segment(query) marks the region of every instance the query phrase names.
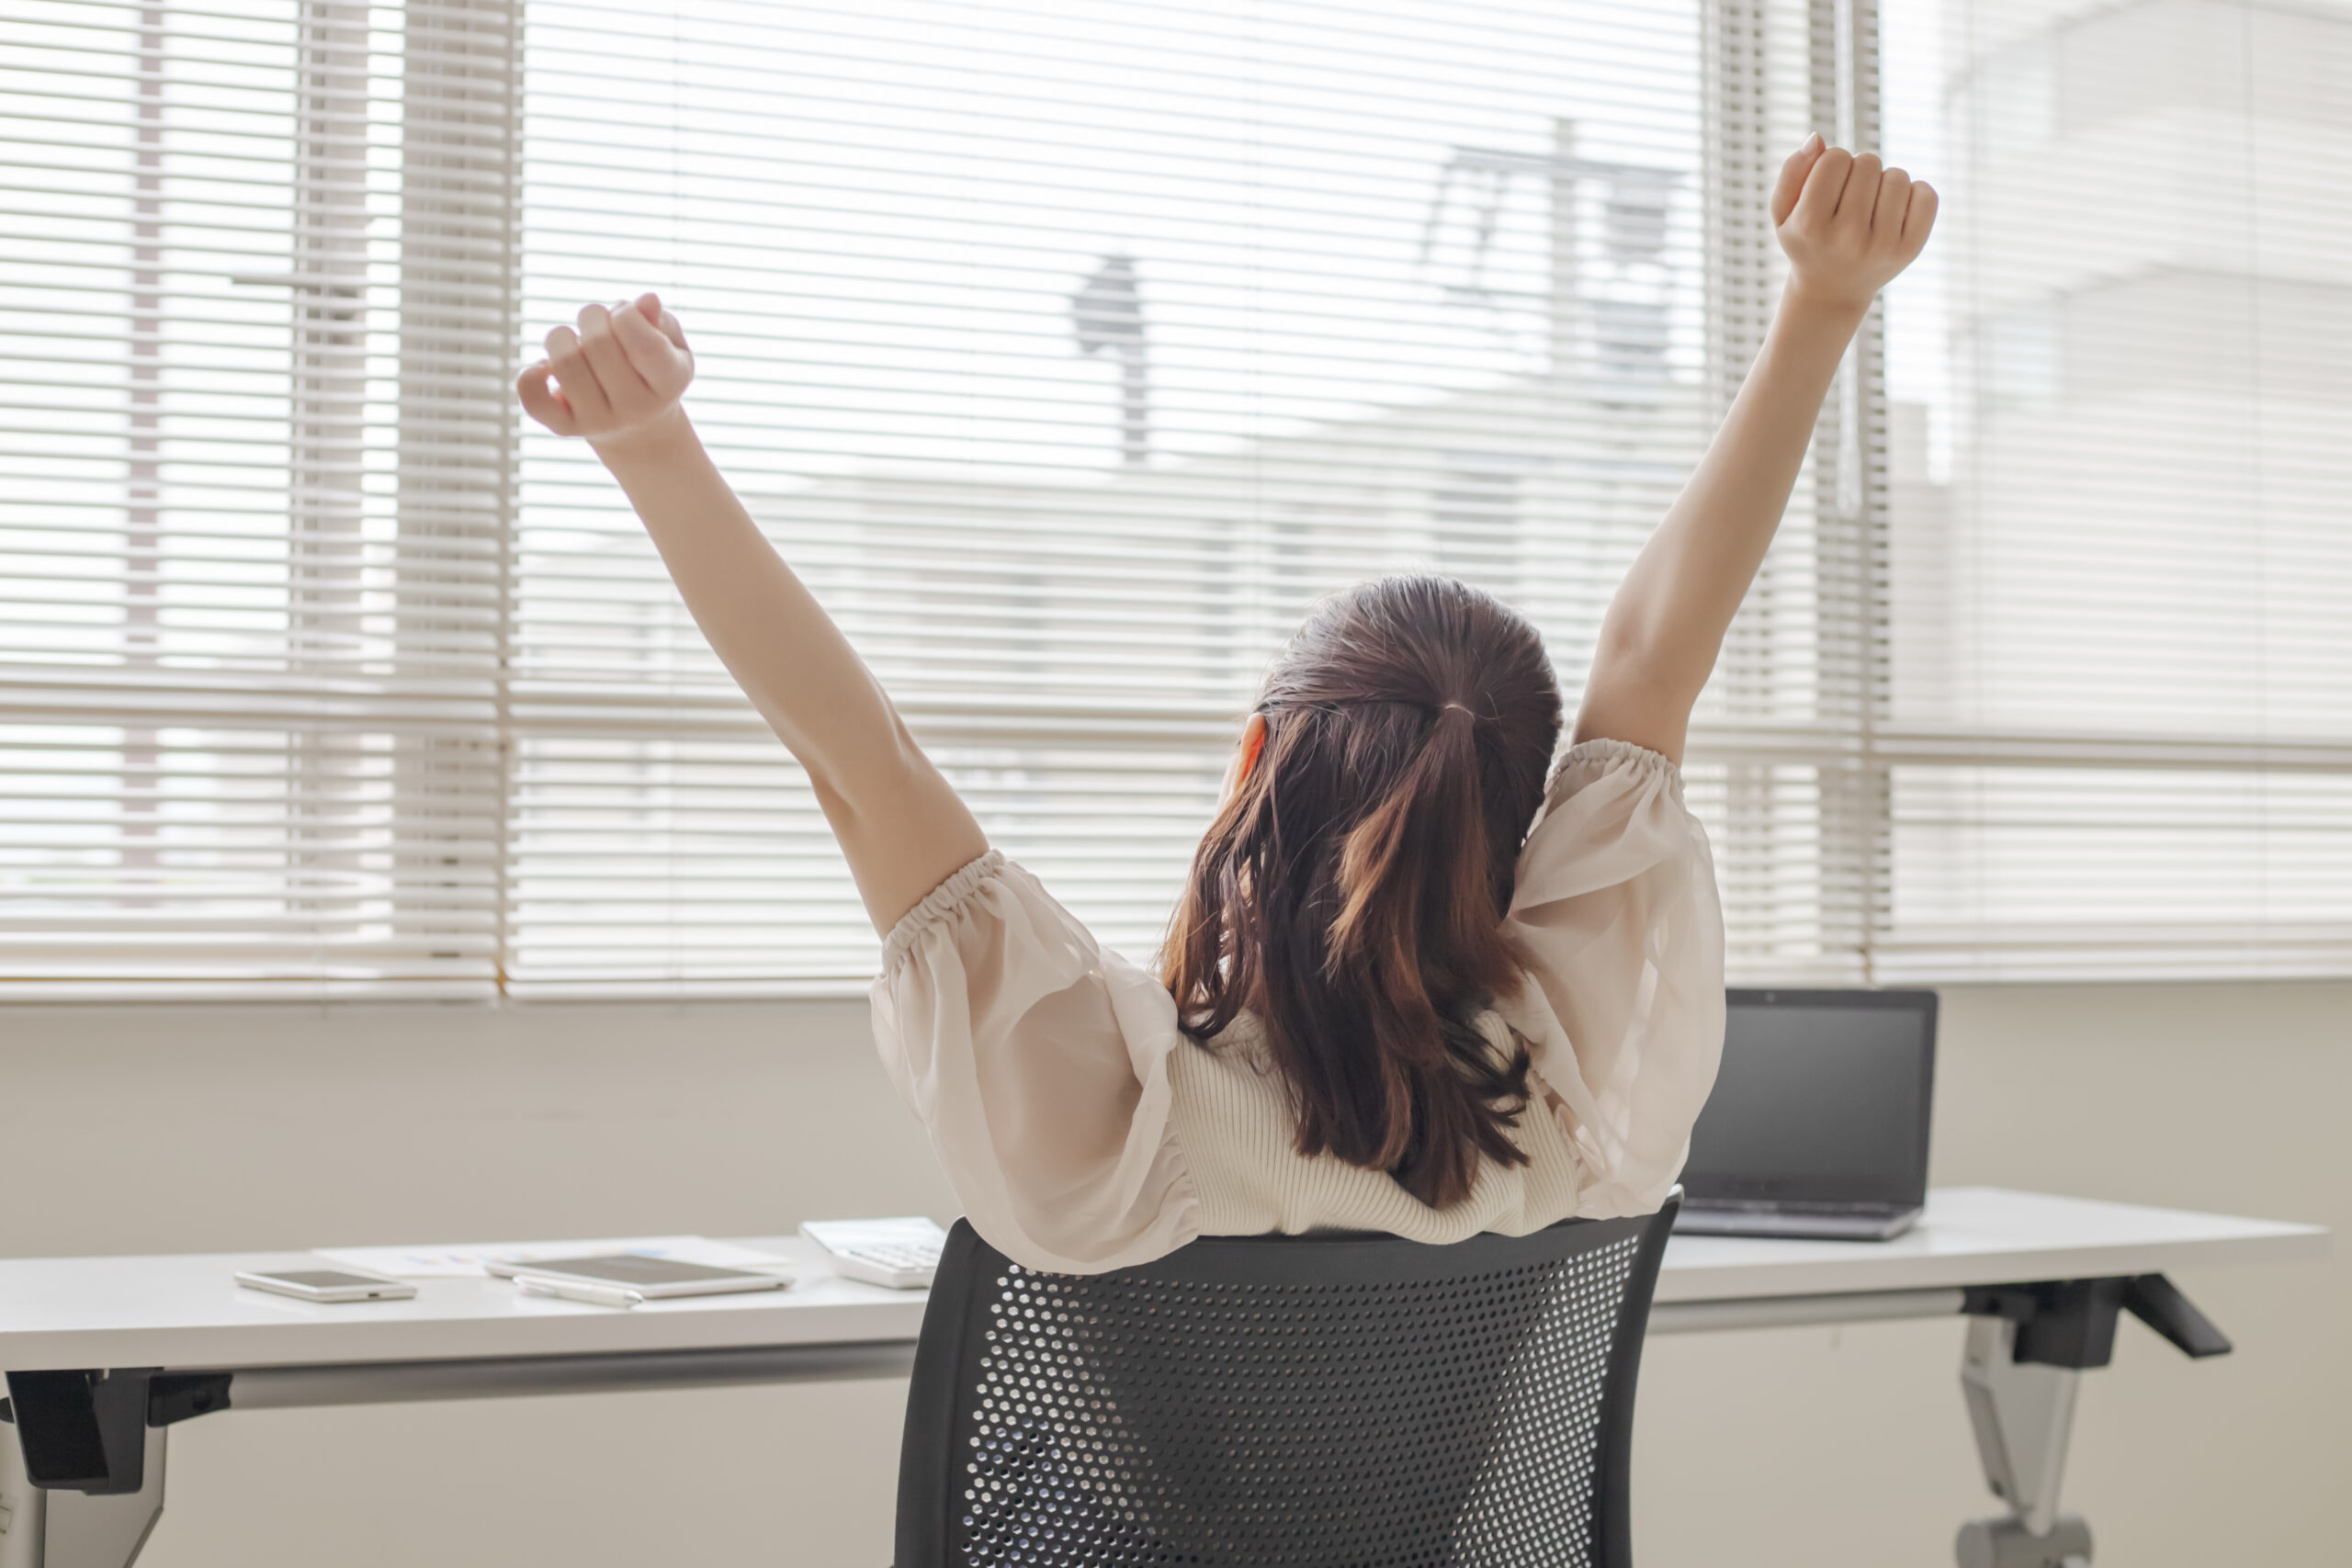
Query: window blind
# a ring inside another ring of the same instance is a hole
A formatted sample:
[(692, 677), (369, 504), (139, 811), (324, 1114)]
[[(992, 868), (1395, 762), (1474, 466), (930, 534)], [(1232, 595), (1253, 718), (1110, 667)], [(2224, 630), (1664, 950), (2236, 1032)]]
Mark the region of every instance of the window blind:
[(858, 983), (876, 947), (804, 781), (712, 661), (632, 517), (583, 448), (515, 429), (507, 374), (579, 302), (658, 287), (686, 320), (702, 360), (695, 415), (761, 521), (837, 613), (989, 829), (1116, 947), (1150, 953), (1261, 668), (1316, 593), (1379, 570), (1437, 570), (1489, 587), (1538, 621), (1573, 703), (1607, 595), (1687, 473), (1759, 341), (1781, 277), (1762, 204), (1780, 159), (1811, 128), (1888, 150), (1945, 191), (1939, 239), (1860, 334), (1693, 733), (1688, 784), (1714, 836), (1736, 976), (1768, 980), (2342, 972), (2352, 955), (2352, 702), (2344, 384), (2347, 7), (2232, 0), (1960, 0), (1890, 11), (1831, 0), (1591, 4), (810, 5), (566, 0), (0, 0), (0, 254), (27, 307), (0, 331), (0, 996), (757, 995)]
[(494, 985), (501, 777), (498, 673), (505, 416), (492, 382), (513, 336), (499, 214), (511, 198), (494, 126), (511, 95), (499, 70), (468, 84), (469, 36), (495, 7), (251, 0), (187, 4), (11, 0), (0, 9), (0, 243), (13, 302), (0, 348), (0, 989), (17, 995), (470, 994)]
[(2341, 259), (2351, 238), (2352, 6), (2230, 0), (2148, 0), (2098, 6), (2043, 0), (1945, 0), (1940, 16), (1891, 11), (1888, 67), (1919, 111), (1895, 122), (1894, 149), (1940, 182), (1949, 199), (1928, 267), (1896, 288), (1890, 721), (1877, 741), (1890, 792), (1891, 897), (1872, 938), (1874, 972), (1894, 977), (2341, 973), (2352, 967), (2352, 289)]
[[(1780, 159), (1836, 101), (1836, 6), (1230, 3), (1125, 6), (621, 4), (533, 0), (527, 42), (523, 295), (533, 335), (590, 300), (657, 287), (685, 321), (700, 359), (692, 412), (754, 514), (842, 621), (988, 828), (1111, 943), (1141, 959), (1154, 950), (1258, 676), (1316, 593), (1387, 570), (1442, 570), (1489, 588), (1538, 620), (1573, 698), (1610, 592), (1694, 461), (1757, 342), (1779, 274), (1761, 206)], [(525, 434), (515, 556), (509, 982), (519, 992), (763, 989), (870, 973), (876, 944), (808, 789), (708, 654), (618, 493), (581, 446)], [(1831, 463), (1807, 481), (1711, 698), (1692, 791), (1718, 823), (1736, 941), (1758, 966), (1851, 969), (1860, 950), (1868, 850), (1827, 847), (1861, 823), (1833, 754), (1862, 709), (1861, 498)], [(1833, 411), (1822, 447), (1860, 464), (1872, 432)]]

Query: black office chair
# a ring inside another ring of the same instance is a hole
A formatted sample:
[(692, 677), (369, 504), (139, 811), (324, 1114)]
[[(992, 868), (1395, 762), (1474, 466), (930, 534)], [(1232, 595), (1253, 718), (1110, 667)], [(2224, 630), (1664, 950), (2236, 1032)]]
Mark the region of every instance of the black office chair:
[(1441, 1247), (1375, 1235), (1204, 1238), (1157, 1262), (1092, 1277), (1040, 1273), (1014, 1265), (958, 1222), (936, 1274), (912, 1373), (899, 1480), (895, 1568), (1116, 1568), (1186, 1564), (1251, 1568), (1629, 1567), (1628, 1477), (1634, 1390), (1646, 1319), (1679, 1191), (1657, 1216), (1564, 1223), (1521, 1239), (1487, 1235)]

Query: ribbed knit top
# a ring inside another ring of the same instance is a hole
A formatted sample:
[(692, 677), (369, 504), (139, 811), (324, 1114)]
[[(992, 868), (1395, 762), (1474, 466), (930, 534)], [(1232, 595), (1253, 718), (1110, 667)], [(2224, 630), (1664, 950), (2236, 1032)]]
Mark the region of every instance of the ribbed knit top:
[(1031, 874), (993, 850), (959, 870), (903, 919), (888, 939), (872, 1000), (877, 1048), (895, 1086), (923, 1123), (975, 1229), (1014, 1260), (1043, 1269), (1087, 1273), (1151, 1260), (1199, 1235), (1365, 1229), (1441, 1243), (1487, 1230), (1520, 1235), (1572, 1215), (1613, 1215), (1655, 1210), (1679, 1170), (1721, 1053), (1724, 1009), (1722, 917), (1705, 834), (1684, 803), (1679, 773), (1664, 757), (1620, 741), (1577, 746), (1556, 768), (1520, 857), (1510, 931), (1525, 962), (1521, 986), (1482, 1021), (1500, 1050), (1513, 1029), (1532, 1049), (1533, 1099), (1513, 1134), (1528, 1165), (1484, 1164), (1468, 1199), (1440, 1210), (1414, 1199), (1387, 1173), (1296, 1152), (1291, 1103), (1246, 1017), (1207, 1047), (1184, 1037), (1166, 987), (1094, 939)]

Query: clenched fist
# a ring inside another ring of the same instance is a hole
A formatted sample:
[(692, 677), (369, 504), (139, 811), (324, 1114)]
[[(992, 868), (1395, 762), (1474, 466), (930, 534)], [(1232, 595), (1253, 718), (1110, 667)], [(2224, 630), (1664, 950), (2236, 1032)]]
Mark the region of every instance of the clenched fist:
[(651, 425), (675, 410), (694, 374), (694, 357), (677, 321), (650, 292), (613, 310), (594, 303), (581, 309), (575, 327), (557, 326), (546, 338), (547, 357), (527, 367), (517, 378), (517, 393), (526, 412), (557, 434), (583, 436), (594, 444)]
[(1933, 225), (1939, 199), (1930, 185), (1912, 181), (1905, 170), (1883, 168), (1879, 156), (1827, 146), (1817, 133), (1785, 162), (1771, 198), (1770, 212), (1781, 247), (1792, 264), (1791, 288), (1822, 304), (1864, 310), (1875, 294), (1918, 255)]

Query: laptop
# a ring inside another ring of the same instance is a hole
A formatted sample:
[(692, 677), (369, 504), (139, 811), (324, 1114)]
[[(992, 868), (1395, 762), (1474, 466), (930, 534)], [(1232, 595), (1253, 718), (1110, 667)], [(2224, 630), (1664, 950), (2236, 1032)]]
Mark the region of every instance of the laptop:
[(1717, 1082), (1693, 1129), (1677, 1234), (1879, 1240), (1901, 1235), (1918, 1218), (1926, 1192), (1938, 995), (1925, 990), (1733, 989), (1728, 992), (1726, 1036)]

